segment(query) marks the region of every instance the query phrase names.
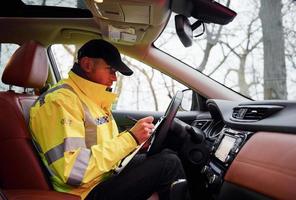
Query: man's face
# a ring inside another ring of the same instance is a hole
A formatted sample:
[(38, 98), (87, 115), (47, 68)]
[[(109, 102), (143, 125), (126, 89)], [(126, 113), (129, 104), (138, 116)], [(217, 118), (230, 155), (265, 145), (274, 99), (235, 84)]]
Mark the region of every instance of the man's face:
[(89, 65), (90, 69), (89, 72), (86, 72), (88, 77), (90, 81), (104, 85), (108, 87), (111, 87), (114, 81), (117, 81), (116, 72), (116, 70), (115, 70), (108, 65), (103, 59), (97, 58), (99, 59), (93, 58), (89, 58), (90, 60)]

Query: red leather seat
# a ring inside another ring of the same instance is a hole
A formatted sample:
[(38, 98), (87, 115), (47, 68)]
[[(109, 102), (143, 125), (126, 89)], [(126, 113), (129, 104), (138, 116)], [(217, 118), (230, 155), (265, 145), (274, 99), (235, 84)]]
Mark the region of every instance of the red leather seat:
[[(80, 197), (52, 191), (52, 188), (47, 179), (46, 173), (32, 144), (30, 133), (28, 129), (29, 109), (37, 97), (34, 95), (19, 93), (10, 90), (5, 92), (0, 92), (0, 108), (1, 112), (0, 117), (0, 186), (9, 199), (80, 199)], [(48, 66), (46, 50), (42, 45), (34, 41), (30, 41), (23, 44), (12, 56), (3, 73), (2, 80), (3, 83), (22, 87), (39, 89), (43, 87), (48, 75)]]
[[(77, 200), (81, 197), (53, 191), (46, 175), (46, 171), (43, 167), (32, 143), (31, 136), (28, 128), (29, 112), (30, 107), (38, 96), (28, 94), (18, 93), (10, 90), (5, 92), (0, 92), (0, 109), (1, 111), (0, 118), (0, 186), (8, 199), (37, 200), (41, 199), (64, 200)], [(40, 44), (34, 41), (30, 41), (21, 45), (12, 56), (3, 73), (2, 82), (9, 85), (19, 86), (25, 88), (41, 89), (45, 84), (48, 73), (48, 67), (46, 49)], [(158, 196), (155, 192), (148, 200), (158, 200)]]

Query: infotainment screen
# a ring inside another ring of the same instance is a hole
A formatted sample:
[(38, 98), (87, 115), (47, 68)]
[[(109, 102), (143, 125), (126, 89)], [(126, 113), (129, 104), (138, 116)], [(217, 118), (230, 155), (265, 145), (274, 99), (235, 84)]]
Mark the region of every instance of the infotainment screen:
[(220, 161), (225, 162), (228, 155), (230, 151), (233, 147), (235, 143), (236, 139), (235, 138), (228, 135), (225, 135), (220, 144), (218, 148), (215, 153), (215, 155)]

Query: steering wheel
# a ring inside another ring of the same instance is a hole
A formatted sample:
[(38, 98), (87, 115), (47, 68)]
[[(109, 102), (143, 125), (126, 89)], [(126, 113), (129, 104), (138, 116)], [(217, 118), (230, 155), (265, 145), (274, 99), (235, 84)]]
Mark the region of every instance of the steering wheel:
[(167, 134), (172, 123), (175, 117), (183, 98), (183, 92), (179, 91), (177, 91), (177, 92), (172, 99), (165, 113), (159, 120), (156, 124), (155, 127), (153, 134), (152, 132), (152, 137), (150, 146), (147, 152), (147, 156), (149, 156), (157, 153), (161, 151), (163, 142), (164, 142), (167, 136)]

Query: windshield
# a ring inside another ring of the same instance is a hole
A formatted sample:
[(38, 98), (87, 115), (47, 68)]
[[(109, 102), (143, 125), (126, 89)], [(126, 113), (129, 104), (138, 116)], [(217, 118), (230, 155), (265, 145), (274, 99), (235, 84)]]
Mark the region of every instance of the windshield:
[[(255, 100), (272, 99), (287, 99), (296, 100), (296, 77), (295, 79), (296, 68), (296, 2), (291, 0), (273, 1), (257, 0), (233, 1), (226, 0), (218, 2), (224, 5), (229, 5), (229, 7), (237, 12), (237, 17), (227, 25), (222, 26), (213, 24), (206, 24), (205, 34), (195, 38), (191, 47), (185, 48), (180, 41), (176, 34), (174, 20), (175, 13), (173, 13), (167, 26), (159, 38), (154, 43), (156, 47), (209, 76), (224, 85), (238, 92)], [(194, 35), (198, 35), (202, 31), (202, 27), (194, 32)], [(193, 22), (197, 20), (193, 19), (189, 20)]]

